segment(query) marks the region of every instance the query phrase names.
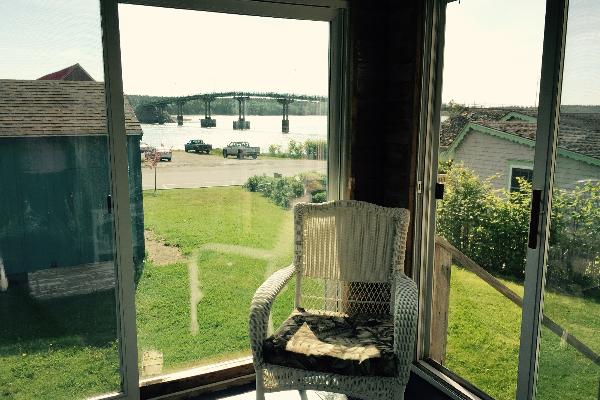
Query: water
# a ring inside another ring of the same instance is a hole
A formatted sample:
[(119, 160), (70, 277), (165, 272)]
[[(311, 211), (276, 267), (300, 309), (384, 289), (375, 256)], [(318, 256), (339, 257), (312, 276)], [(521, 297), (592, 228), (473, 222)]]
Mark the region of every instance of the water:
[(217, 121), (217, 128), (201, 128), (199, 119), (204, 117), (196, 114), (196, 116), (184, 116), (184, 126), (179, 126), (175, 123), (168, 123), (163, 125), (153, 124), (141, 124), (143, 132), (142, 142), (157, 147), (164, 147), (183, 151), (185, 143), (192, 139), (200, 139), (216, 148), (221, 148), (233, 141), (247, 141), (252, 146), (259, 146), (262, 152), (267, 152), (271, 144), (280, 145), (283, 151), (287, 150), (290, 139), (301, 142), (308, 140), (327, 140), (327, 116), (290, 116), (290, 133), (285, 134), (281, 132), (281, 116), (247, 116), (246, 120), (250, 121), (251, 130), (236, 131), (232, 129), (233, 120), (237, 120), (237, 116), (213, 116)]

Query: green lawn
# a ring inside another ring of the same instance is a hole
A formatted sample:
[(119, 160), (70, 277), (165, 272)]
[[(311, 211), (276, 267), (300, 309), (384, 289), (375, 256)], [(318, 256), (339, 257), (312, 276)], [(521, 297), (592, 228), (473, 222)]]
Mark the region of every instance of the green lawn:
[[(521, 310), (475, 275), (463, 269), (452, 267), (448, 337), (446, 366), (473, 383), (478, 387), (499, 400), (513, 400), (516, 388)], [(600, 369), (567, 344), (561, 344), (561, 339), (547, 329), (543, 327), (540, 360), (538, 390), (538, 399), (597, 399)], [(600, 351), (600, 304), (587, 300), (549, 292), (545, 297), (545, 310), (547, 314), (595, 351)], [(521, 285), (505, 281), (506, 285), (522, 297), (523, 289)]]
[[(291, 263), (293, 235), (292, 213), (276, 206), (257, 193), (250, 193), (240, 188), (223, 188), (173, 190), (144, 193), (145, 226), (165, 242), (180, 247), (187, 260), (162, 266), (147, 262), (136, 293), (137, 325), (140, 356), (146, 351), (157, 351), (163, 354), (163, 372), (249, 353), (247, 330), (248, 309), (254, 291), (272, 271)], [(12, 287), (7, 293), (0, 293), (0, 320), (11, 324), (0, 323), (0, 399), (52, 398), (57, 399), (77, 398), (117, 389), (119, 384), (116, 332), (114, 320), (114, 297), (112, 292), (44, 302), (34, 301)], [(520, 321), (520, 310), (471, 273), (458, 268), (452, 268), (447, 366), (499, 399), (513, 399), (517, 364)], [(562, 345), (559, 338), (544, 328), (542, 346), (539, 389), (540, 399), (595, 399), (598, 391), (598, 367), (583, 358), (569, 346)], [(598, 352), (600, 348), (600, 305), (590, 301), (551, 293), (546, 296), (546, 309), (554, 319)], [(293, 303), (293, 286), (288, 286), (276, 303), (273, 319), (275, 326), (286, 317)], [(512, 289), (522, 295), (522, 286), (507, 281)], [(196, 303), (197, 311), (191, 316), (191, 303)]]
[(0, 399), (74, 399), (118, 390), (120, 384), (116, 326), (114, 318), (115, 298), (113, 291), (68, 298), (42, 301), (33, 300), (20, 290), (14, 287), (0, 294)]
[[(247, 333), (248, 310), (254, 292), (272, 272), (291, 263), (293, 253), (292, 212), (276, 206), (260, 195), (237, 187), (161, 191), (155, 196), (147, 192), (144, 199), (146, 229), (152, 230), (167, 243), (179, 246), (190, 262), (161, 266), (147, 263), (136, 295), (138, 321), (138, 337), (140, 354), (145, 351), (158, 351), (163, 353), (164, 371), (171, 370), (236, 356), (249, 354), (249, 341)], [(290, 313), (293, 302), (293, 290), (288, 287), (275, 308), (274, 322), (281, 322)], [(190, 292), (195, 289), (189, 278), (190, 270), (195, 272), (198, 278), (197, 331), (192, 328), (190, 312)]]

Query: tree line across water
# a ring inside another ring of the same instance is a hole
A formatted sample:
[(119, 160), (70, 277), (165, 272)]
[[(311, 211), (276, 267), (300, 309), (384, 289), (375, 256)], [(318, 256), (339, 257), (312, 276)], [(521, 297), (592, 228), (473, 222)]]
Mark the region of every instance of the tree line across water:
[[(164, 110), (166, 115), (158, 116), (156, 111), (143, 106), (146, 104), (164, 100), (164, 97), (157, 96), (137, 95), (126, 95), (139, 121), (143, 123), (151, 123), (158, 122), (156, 118), (165, 118), (164, 122), (171, 122), (170, 115), (176, 115), (178, 111), (175, 103), (167, 105)], [(282, 105), (278, 103), (273, 99), (252, 98), (246, 102), (246, 115), (282, 115)], [(321, 102), (296, 101), (289, 104), (289, 115), (327, 115), (328, 111), (328, 102)], [(211, 104), (211, 111), (212, 115), (238, 115), (238, 102), (231, 98), (217, 98)], [(204, 115), (205, 111), (205, 105), (203, 101), (199, 99), (197, 100), (191, 100), (183, 104), (183, 115)]]

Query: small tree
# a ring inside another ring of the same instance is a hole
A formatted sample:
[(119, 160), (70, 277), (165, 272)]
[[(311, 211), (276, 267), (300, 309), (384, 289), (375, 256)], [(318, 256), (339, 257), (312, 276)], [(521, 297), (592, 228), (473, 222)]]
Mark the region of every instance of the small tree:
[(157, 166), (161, 159), (160, 157), (160, 153), (158, 151), (154, 150), (154, 151), (145, 153), (146, 161), (147, 161), (149, 166), (154, 169), (154, 194), (156, 194), (157, 188)]

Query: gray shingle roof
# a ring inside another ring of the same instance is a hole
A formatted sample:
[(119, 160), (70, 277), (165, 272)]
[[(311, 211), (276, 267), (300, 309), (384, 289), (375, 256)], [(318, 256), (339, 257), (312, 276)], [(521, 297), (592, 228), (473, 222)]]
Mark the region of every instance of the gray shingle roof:
[[(107, 123), (104, 88), (104, 82), (84, 81), (12, 80), (0, 80), (0, 136), (62, 136), (107, 134)], [(125, 124), (127, 134), (142, 134), (141, 127), (129, 103), (125, 97)]]
[[(470, 122), (528, 139), (535, 140), (537, 124), (518, 120), (504, 121), (499, 120), (509, 111), (505, 110), (484, 110), (475, 111), (465, 110), (458, 115), (443, 122), (441, 126), (440, 141), (441, 146), (450, 146), (465, 125)], [(559, 131), (559, 148), (595, 158), (600, 160), (600, 113), (587, 113), (561, 112)]]

